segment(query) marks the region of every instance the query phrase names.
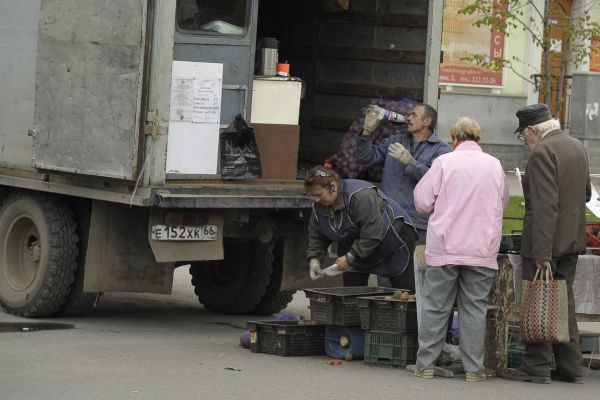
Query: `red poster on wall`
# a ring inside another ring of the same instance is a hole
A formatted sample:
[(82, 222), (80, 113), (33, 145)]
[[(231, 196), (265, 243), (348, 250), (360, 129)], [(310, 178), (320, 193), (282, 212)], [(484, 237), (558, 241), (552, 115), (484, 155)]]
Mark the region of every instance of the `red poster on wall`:
[(591, 48), (593, 49), (597, 49), (597, 51), (595, 51), (590, 54), (589, 71), (592, 72), (600, 72), (600, 41), (591, 41)]
[[(491, 30), (489, 26), (475, 27), (474, 22), (482, 17), (478, 14), (468, 15), (460, 14), (458, 11), (473, 1), (471, 0), (446, 0), (444, 8), (442, 41), (443, 61), (440, 67), (440, 83), (445, 84), (465, 86), (496, 87), (503, 87), (503, 74), (501, 69), (494, 70), (478, 66), (473, 62), (462, 60), (463, 58), (475, 55), (487, 55), (491, 59), (504, 57), (504, 46), (505, 38), (502, 32)], [(493, 1), (498, 6), (498, 0)]]

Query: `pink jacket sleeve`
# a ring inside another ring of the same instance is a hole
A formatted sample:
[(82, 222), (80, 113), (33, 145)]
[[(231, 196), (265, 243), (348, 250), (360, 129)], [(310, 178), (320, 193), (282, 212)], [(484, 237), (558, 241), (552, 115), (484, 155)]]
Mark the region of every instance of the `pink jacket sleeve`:
[(427, 173), (422, 178), (416, 186), (414, 192), (414, 199), (416, 211), (422, 214), (429, 214), (434, 210), (434, 206), (441, 186), (442, 176), (442, 169), (441, 164), (438, 159), (436, 159)]
[(506, 174), (503, 173), (503, 200), (502, 198), (503, 204), (503, 208), (505, 211), (509, 203), (510, 198), (507, 181)]

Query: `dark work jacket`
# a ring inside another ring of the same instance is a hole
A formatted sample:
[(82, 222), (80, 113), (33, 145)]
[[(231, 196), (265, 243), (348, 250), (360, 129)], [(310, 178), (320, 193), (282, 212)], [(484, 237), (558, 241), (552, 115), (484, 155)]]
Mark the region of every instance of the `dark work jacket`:
[(355, 224), (348, 213), (348, 206), (354, 194), (362, 190), (376, 190), (378, 196), (387, 202), (386, 210), (383, 214), (385, 233), (382, 241), (372, 254), (365, 259), (357, 257), (350, 265), (350, 271), (370, 273), (385, 277), (395, 276), (405, 271), (410, 256), (408, 248), (393, 227), (391, 221), (403, 219), (405, 223), (414, 228), (410, 219), (398, 203), (391, 199), (369, 182), (351, 179), (344, 179), (342, 186), (342, 193), (345, 206), (341, 211), (342, 217), (338, 225), (333, 224), (329, 218), (323, 218), (324, 210), (316, 210), (320, 208), (327, 208), (317, 202), (313, 206), (313, 214), (316, 219), (320, 232), (338, 244), (338, 256), (342, 256), (348, 252), (354, 241), (360, 237), (360, 227)]
[[(434, 133), (423, 141), (417, 150), (413, 154), (411, 150), (412, 134), (401, 134), (390, 136), (378, 145), (372, 144), (372, 137), (358, 137), (357, 142), (356, 156), (359, 163), (370, 166), (383, 165), (383, 173), (380, 187), (382, 191), (397, 202), (408, 214), (418, 229), (426, 230), (428, 221), (429, 215), (417, 213), (415, 208), (413, 194), (416, 185), (429, 169), (436, 158), (441, 155), (452, 151), (451, 147), (441, 139)], [(395, 159), (389, 155), (388, 149), (389, 145), (396, 142), (401, 144), (410, 151), (413, 158), (407, 165), (403, 165)]]
[(551, 260), (568, 254), (582, 253), (586, 251), (585, 222), (586, 202), (590, 200), (591, 190), (588, 163), (586, 152), (581, 142), (560, 130), (554, 130), (547, 133), (534, 148), (528, 160), (522, 184), (525, 201), (521, 256), (537, 260)]

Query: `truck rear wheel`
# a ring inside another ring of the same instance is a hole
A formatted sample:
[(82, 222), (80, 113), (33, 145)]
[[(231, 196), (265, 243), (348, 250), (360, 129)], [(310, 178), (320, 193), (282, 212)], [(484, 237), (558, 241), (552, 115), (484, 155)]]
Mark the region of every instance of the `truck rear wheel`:
[(84, 276), (83, 263), (80, 261), (76, 275), (69, 294), (57, 313), (57, 315), (64, 316), (81, 316), (92, 312), (95, 308), (99, 300), (100, 294), (98, 293), (87, 293), (83, 291)]
[(259, 302), (251, 312), (258, 315), (269, 315), (277, 313), (286, 308), (288, 304), (292, 301), (295, 290), (290, 290), (280, 291), (283, 271), (283, 259), (284, 239), (280, 239), (275, 243), (274, 260), (269, 286), (268, 286), (264, 295)]
[(75, 217), (79, 235), (78, 250), (78, 265), (74, 280), (71, 286), (70, 292), (65, 301), (57, 313), (57, 315), (70, 317), (86, 315), (92, 312), (95, 308), (100, 298), (101, 293), (89, 292), (84, 292), (85, 264), (85, 260), (87, 252), (88, 235), (91, 216), (91, 204), (80, 204), (74, 205)]
[(212, 311), (229, 314), (245, 314), (254, 309), (266, 292), (273, 266), (273, 243), (265, 244), (246, 239), (224, 239), (224, 260), (193, 262), (190, 268), (190, 272), (196, 295), (205, 308)]
[(24, 192), (12, 192), (5, 200), (0, 212), (0, 305), (7, 311), (13, 314), (28, 317), (47, 317), (59, 310), (70, 290), (77, 264), (77, 246), (78, 238), (72, 212), (68, 206), (58, 198), (46, 195), (37, 195)]

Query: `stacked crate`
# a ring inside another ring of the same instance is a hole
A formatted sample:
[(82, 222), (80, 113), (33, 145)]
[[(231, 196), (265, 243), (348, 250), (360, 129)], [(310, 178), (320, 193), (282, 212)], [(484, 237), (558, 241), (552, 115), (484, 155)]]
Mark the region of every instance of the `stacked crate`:
[(326, 352), (324, 351), (325, 337), (325, 325), (312, 321), (248, 321), (247, 325), (250, 335), (250, 348), (252, 352), (278, 355), (287, 357), (290, 356), (303, 356), (322, 355)]
[(364, 363), (368, 365), (390, 367), (405, 367), (416, 362), (416, 355), (418, 347), (416, 301), (400, 300), (386, 296), (358, 297), (358, 306), (360, 311), (361, 327), (367, 331), (365, 345)]
[(395, 290), (390, 288), (374, 287), (339, 287), (333, 288), (306, 289), (305, 293), (310, 302), (311, 319), (328, 325), (326, 329), (325, 350), (326, 354), (334, 358), (350, 360), (362, 359), (365, 348), (365, 332), (361, 327), (361, 315), (357, 302), (359, 297), (379, 295), (392, 295)]

